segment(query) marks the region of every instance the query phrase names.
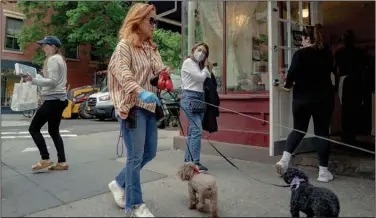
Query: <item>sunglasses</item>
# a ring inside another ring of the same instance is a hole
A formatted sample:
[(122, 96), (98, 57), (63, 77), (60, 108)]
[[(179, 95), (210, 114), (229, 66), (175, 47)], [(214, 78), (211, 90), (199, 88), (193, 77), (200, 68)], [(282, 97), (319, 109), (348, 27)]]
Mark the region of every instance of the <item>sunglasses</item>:
[(153, 17), (151, 17), (148, 19), (150, 24), (154, 26), (158, 25), (157, 24), (157, 20)]

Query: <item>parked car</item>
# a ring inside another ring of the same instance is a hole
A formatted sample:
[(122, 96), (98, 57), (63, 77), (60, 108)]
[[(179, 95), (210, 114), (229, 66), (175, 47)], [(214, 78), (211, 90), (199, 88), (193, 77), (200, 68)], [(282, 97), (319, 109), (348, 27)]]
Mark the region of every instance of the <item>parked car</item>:
[(111, 117), (112, 120), (117, 120), (116, 117), (113, 102), (109, 94), (107, 86), (100, 91), (100, 92), (90, 95), (87, 101), (88, 103), (88, 113), (89, 113), (94, 116), (101, 121)]

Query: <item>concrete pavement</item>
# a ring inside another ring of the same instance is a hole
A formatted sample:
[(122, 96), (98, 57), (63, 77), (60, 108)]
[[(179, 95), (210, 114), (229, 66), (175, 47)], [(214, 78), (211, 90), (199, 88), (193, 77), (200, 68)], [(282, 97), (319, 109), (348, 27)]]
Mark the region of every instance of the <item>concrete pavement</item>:
[[(61, 172), (50, 172), (35, 174), (30, 171), (30, 167), (40, 157), (37, 151), (21, 152), (28, 148), (36, 145), (29, 139), (3, 140), (2, 147), (2, 211), (2, 216), (62, 217), (67, 216), (100, 217), (124, 216), (124, 212), (116, 206), (109, 192), (107, 185), (121, 169), (124, 165), (125, 157), (117, 157), (116, 150), (117, 138), (119, 134), (117, 122), (111, 123), (89, 122), (96, 127), (88, 126), (87, 121), (74, 121), (77, 128), (86, 128), (87, 130), (80, 132), (77, 137), (65, 139), (67, 158), (71, 168), (67, 171)], [(286, 188), (273, 187), (250, 179), (240, 173), (219, 156), (202, 155), (202, 164), (208, 167), (210, 173), (216, 177), (219, 191), (219, 216), (225, 217), (230, 216), (266, 216), (289, 217), (289, 204), (290, 190)], [(159, 134), (159, 145), (157, 157), (145, 167), (142, 173), (144, 200), (155, 215), (159, 217), (165, 216), (170, 217), (174, 216), (205, 217), (210, 215), (188, 209), (187, 184), (175, 178), (178, 167), (182, 164), (184, 152), (172, 149), (172, 137), (179, 133), (175, 131), (161, 130)], [(313, 184), (331, 189), (337, 194), (341, 202), (341, 216), (366, 217), (375, 217), (374, 198), (375, 188), (374, 181), (338, 176), (330, 184), (316, 183), (316, 171), (309, 169), (304, 169), (311, 179)], [(237, 160), (233, 160), (239, 167), (249, 175), (264, 181), (283, 184), (282, 180), (277, 176), (272, 165)], [(56, 160), (56, 153), (51, 140), (47, 139), (52, 160)]]

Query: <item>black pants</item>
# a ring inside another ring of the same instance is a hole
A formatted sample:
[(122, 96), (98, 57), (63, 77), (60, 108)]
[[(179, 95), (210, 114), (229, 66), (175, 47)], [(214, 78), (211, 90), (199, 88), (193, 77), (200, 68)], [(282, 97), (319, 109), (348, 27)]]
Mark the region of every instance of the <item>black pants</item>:
[[(329, 135), (329, 131), (331, 119), (334, 107), (334, 95), (332, 98), (314, 102), (294, 99), (292, 104), (293, 110), (293, 128), (305, 132), (307, 132), (311, 116), (312, 116), (314, 125), (314, 131), (315, 135), (327, 138)], [(327, 167), (329, 159), (330, 151), (330, 146), (328, 141), (323, 139), (315, 138), (315, 144), (318, 154), (320, 162), (320, 166)], [(305, 134), (296, 131), (292, 131), (288, 136), (285, 150), (290, 153), (294, 151), (304, 137)]]
[(350, 76), (347, 76), (344, 81), (342, 95), (342, 103), (341, 126), (341, 136), (344, 141), (352, 144), (354, 139), (355, 140), (358, 129), (359, 124), (361, 123), (358, 115), (361, 110), (362, 98), (362, 92), (360, 91), (363, 87), (359, 87), (360, 82), (353, 81), (356, 80)]
[(40, 152), (40, 154), (43, 160), (49, 159), (49, 153), (46, 144), (45, 140), (40, 132), (42, 127), (48, 122), (48, 132), (52, 139), (55, 145), (57, 152), (58, 158), (58, 162), (66, 162), (64, 147), (64, 144), (61, 136), (60, 135), (59, 129), (62, 117), (62, 113), (68, 104), (67, 100), (63, 101), (57, 100), (46, 100), (36, 113), (30, 125), (29, 131), (34, 141)]

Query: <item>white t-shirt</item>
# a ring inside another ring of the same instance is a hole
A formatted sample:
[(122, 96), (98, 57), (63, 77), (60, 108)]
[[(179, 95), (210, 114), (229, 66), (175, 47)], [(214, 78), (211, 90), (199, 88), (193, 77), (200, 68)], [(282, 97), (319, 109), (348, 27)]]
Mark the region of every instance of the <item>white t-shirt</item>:
[(207, 77), (211, 77), (211, 75), (207, 67), (204, 67), (201, 71), (198, 64), (190, 58), (187, 58), (183, 63), (181, 71), (181, 80), (182, 82), (181, 86), (183, 90), (189, 90), (199, 92), (203, 92), (203, 86), (204, 82)]

